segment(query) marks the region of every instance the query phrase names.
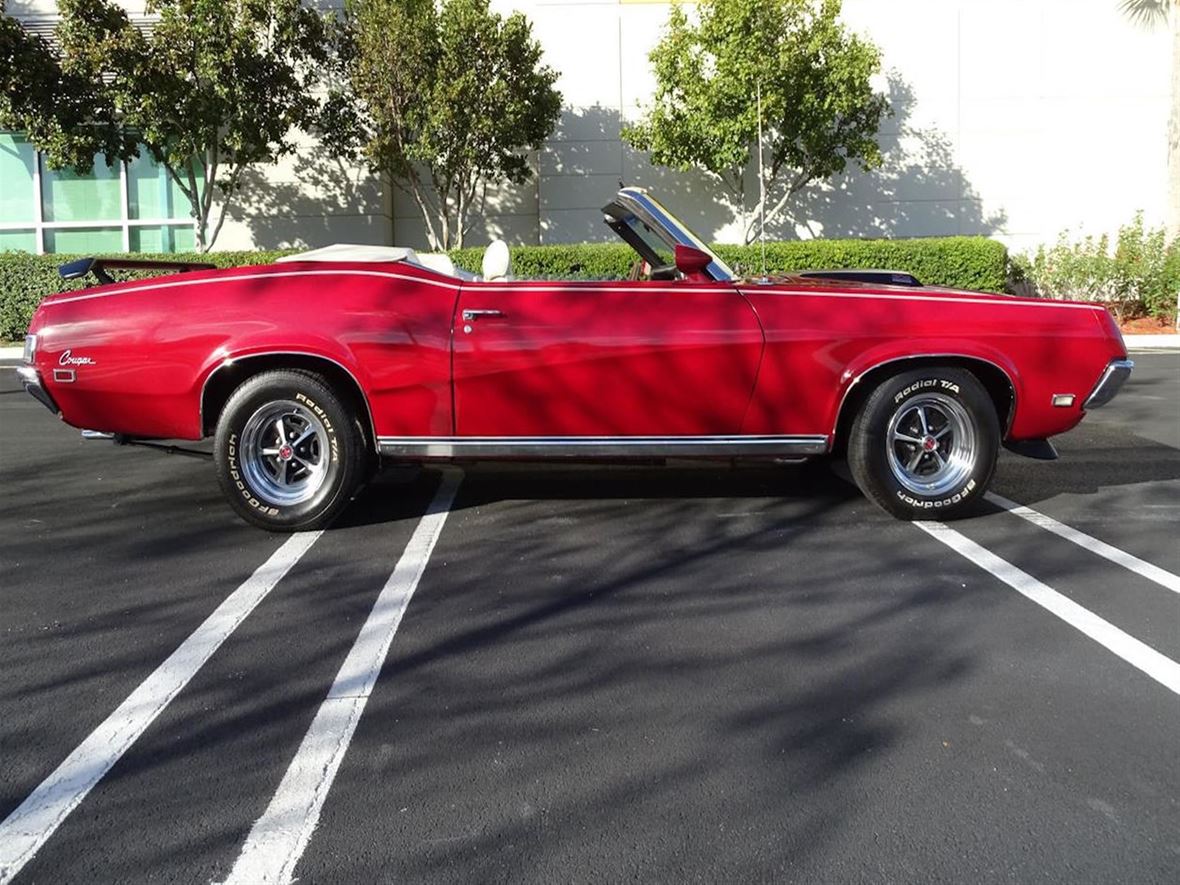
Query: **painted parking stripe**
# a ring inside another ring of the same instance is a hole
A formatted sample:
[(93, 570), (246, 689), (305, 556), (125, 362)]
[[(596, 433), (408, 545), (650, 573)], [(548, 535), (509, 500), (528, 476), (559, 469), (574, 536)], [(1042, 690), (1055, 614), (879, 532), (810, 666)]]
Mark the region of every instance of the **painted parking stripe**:
[(424, 572), (442, 530), (463, 475), (458, 471), (447, 471), (428, 509), (420, 520), (310, 726), (268, 807), (252, 828), (224, 885), (259, 885), (291, 882), (295, 867), (310, 841), (326, 798), (380, 672), (400, 622)]
[(57, 767), (0, 825), (0, 885), (11, 881), (73, 810), (151, 724), (234, 631), (321, 536), (321, 531), (293, 534), (192, 633), (152, 674)]
[(1074, 543), (1173, 592), (1180, 593), (1180, 576), (1152, 564), (1089, 535), (1065, 525), (1049, 516), (990, 492), (984, 497), (992, 503), (1037, 526)]
[(1180, 695), (1180, 664), (1133, 637), (955, 530), (939, 522), (925, 521), (913, 523), (956, 552), (1005, 583), (1030, 600), (1097, 642), (1162, 685)]

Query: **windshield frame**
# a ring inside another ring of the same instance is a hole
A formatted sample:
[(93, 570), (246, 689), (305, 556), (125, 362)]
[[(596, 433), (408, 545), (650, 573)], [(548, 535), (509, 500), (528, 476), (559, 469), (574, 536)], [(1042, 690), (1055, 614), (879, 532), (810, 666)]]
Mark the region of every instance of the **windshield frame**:
[(666, 244), (668, 251), (674, 253), (676, 245), (688, 246), (706, 253), (711, 259), (705, 270), (714, 281), (727, 282), (736, 280), (734, 272), (689, 228), (642, 188), (627, 187), (620, 190), (612, 202), (603, 207), (604, 221), (623, 239), (655, 270), (665, 267), (661, 258), (632, 226), (633, 221), (641, 222)]

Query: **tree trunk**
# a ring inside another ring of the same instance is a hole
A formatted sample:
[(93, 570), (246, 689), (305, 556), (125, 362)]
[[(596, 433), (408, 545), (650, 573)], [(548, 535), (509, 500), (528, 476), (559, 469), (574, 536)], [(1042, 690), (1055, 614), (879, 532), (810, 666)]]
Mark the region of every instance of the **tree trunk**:
[[(1171, 103), (1168, 128), (1168, 193), (1166, 227), (1169, 241), (1174, 241), (1180, 234), (1180, 3), (1172, 3), (1169, 19), (1172, 33)], [(1180, 332), (1180, 292), (1177, 292), (1177, 301), (1176, 328)]]

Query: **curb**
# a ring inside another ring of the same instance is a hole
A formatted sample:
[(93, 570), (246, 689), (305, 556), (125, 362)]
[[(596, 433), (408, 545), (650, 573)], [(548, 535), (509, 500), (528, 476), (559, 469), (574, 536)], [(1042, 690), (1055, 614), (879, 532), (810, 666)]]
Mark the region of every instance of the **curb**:
[(0, 347), (0, 360), (21, 360), (23, 357), (23, 346), (13, 346), (9, 347)]

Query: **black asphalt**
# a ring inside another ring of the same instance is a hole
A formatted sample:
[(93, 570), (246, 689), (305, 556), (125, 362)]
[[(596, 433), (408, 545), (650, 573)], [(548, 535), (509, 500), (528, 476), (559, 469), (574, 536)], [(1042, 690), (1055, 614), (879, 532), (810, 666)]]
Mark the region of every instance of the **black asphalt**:
[[(471, 465), (296, 873), (300, 882), (431, 881), (1178, 881), (1180, 873), (1180, 697), (912, 526), (883, 516), (821, 462), (795, 467), (573, 468)], [(208, 463), (81, 440), (18, 390), (14, 372), (0, 368), (0, 820), (7, 814), (284, 540), (243, 526), (223, 505)], [(262, 602), (24, 869), (17, 882), (210, 882), (227, 875), (252, 823), (265, 808), (439, 478), (433, 470), (413, 477), (389, 475), (371, 487)], [(1180, 573), (1180, 354), (1143, 355), (1123, 396), (1056, 441), (1063, 458), (1050, 464), (1003, 455), (994, 490), (1163, 568)], [(1180, 596), (1005, 512), (991, 509), (953, 527), (1161, 653), (1180, 661)]]

